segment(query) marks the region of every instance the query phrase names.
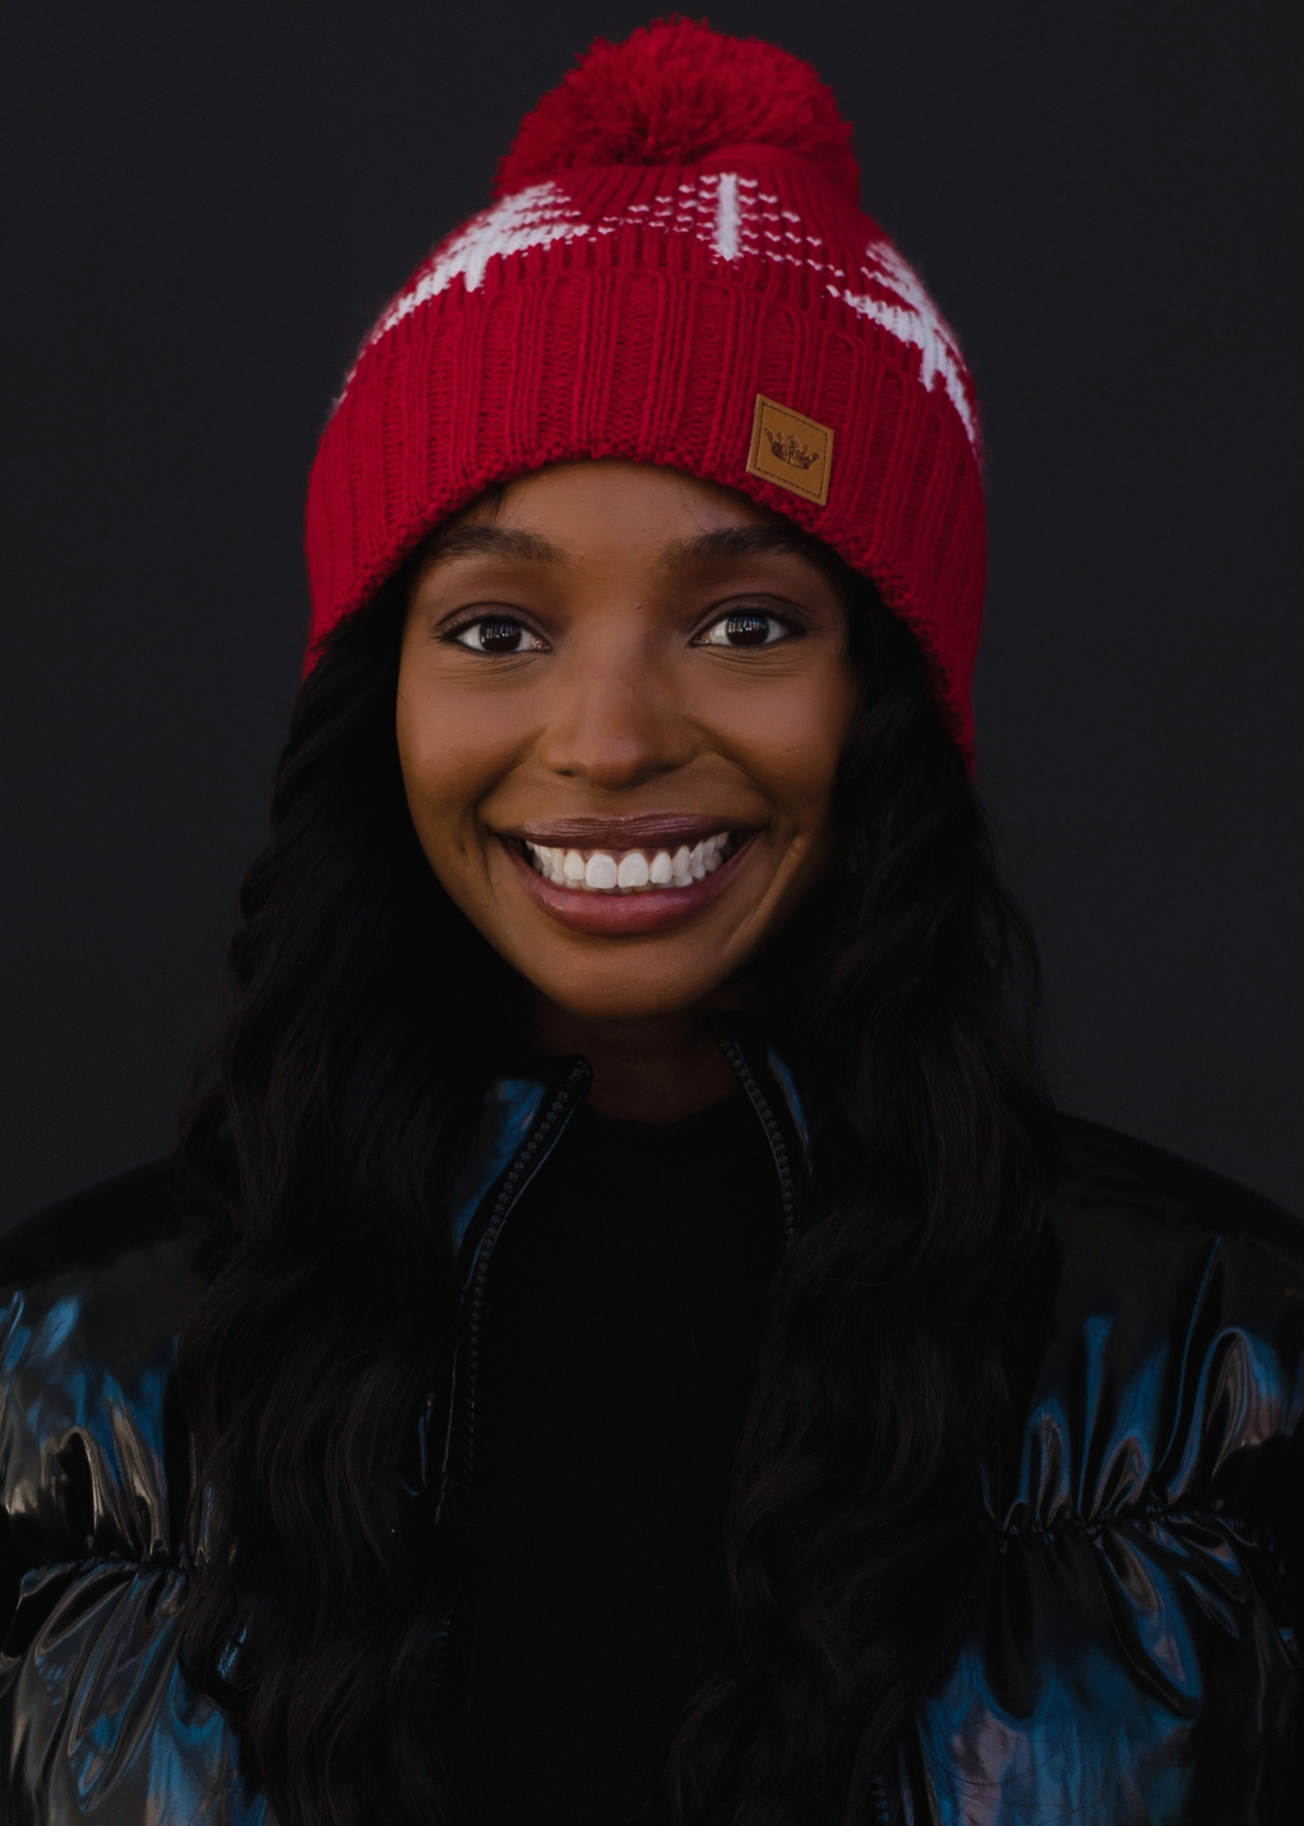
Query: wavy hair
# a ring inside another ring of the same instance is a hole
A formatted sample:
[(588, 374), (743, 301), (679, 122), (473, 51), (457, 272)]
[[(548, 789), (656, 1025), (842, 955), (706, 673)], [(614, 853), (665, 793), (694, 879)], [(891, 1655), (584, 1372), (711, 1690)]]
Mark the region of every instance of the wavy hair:
[[(393, 730), (405, 583), (402, 576), (333, 632), (301, 690), (274, 786), (270, 841), (247, 875), (231, 957), (229, 1010), (192, 1095), (181, 1151), (230, 1214), (217, 1268), (181, 1343), (180, 1377), (201, 1468), (183, 1649), (191, 1678), (225, 1705), (282, 1826), (437, 1826), (456, 1817), (438, 1746), (437, 1648), (456, 1582), (456, 1523), (434, 1528), (416, 1463), (420, 1415), (445, 1401), (456, 1318), (452, 1258), (430, 1191), (450, 1172), (468, 1103), (516, 1035), (515, 979), (447, 898), (421, 854), (406, 806)], [(934, 709), (927, 661), (867, 585), (834, 563), (848, 596), (866, 696), (838, 778), (839, 867), (779, 943), (786, 1007), (815, 1122), (804, 1229), (773, 1284), (771, 1328), (733, 1481), (713, 1650), (670, 1760), (667, 1808), (679, 1822), (759, 1826), (859, 1821), (916, 1704), (953, 1655), (972, 1584), (983, 1451), (997, 1440), (1025, 1270), (1035, 1254), (1055, 1162), (1054, 1122), (1035, 1069), (1030, 1024), (1031, 938), (1001, 884), (980, 802)]]

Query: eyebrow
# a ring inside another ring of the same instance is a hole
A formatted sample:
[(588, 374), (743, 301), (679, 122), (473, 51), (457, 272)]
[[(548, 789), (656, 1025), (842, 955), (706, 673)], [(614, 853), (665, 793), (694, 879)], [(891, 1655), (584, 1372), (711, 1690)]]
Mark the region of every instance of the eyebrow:
[[(716, 560), (783, 554), (810, 557), (801, 536), (779, 526), (743, 525), (709, 531), (671, 543), (663, 553), (663, 562), (672, 567), (706, 563)], [(472, 524), (451, 528), (437, 539), (430, 555), (433, 561), (479, 555), (508, 561), (556, 564), (565, 562), (566, 552), (536, 533), (488, 524)]]
[(482, 524), (474, 524), (451, 528), (438, 538), (431, 553), (433, 560), (478, 555), (513, 561), (553, 564), (564, 561), (565, 555), (561, 549), (539, 535), (525, 531)]
[(809, 558), (802, 538), (781, 527), (762, 525), (745, 525), (715, 530), (676, 542), (666, 549), (665, 561), (673, 565), (687, 565), (719, 559), (785, 554)]

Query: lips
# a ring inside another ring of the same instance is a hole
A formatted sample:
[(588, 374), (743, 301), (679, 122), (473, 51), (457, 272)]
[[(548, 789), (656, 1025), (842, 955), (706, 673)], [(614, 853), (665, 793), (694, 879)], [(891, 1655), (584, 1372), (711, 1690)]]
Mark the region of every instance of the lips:
[(750, 848), (754, 831), (705, 826), (701, 818), (663, 817), (532, 826), (500, 838), (535, 902), (561, 924), (594, 936), (635, 936), (654, 932), (697, 916), (726, 890)]

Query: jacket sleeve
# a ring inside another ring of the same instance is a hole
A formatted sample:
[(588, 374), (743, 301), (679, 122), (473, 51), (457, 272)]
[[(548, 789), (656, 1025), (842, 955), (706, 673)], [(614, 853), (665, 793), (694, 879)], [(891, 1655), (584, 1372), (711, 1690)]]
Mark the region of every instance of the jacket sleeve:
[(63, 1267), (7, 1291), (0, 1306), (0, 1554), (5, 1631), (0, 1659), (0, 1821), (5, 1826), (265, 1826), (265, 1802), (241, 1777), (236, 1738), (222, 1712), (188, 1686), (177, 1658), (185, 1574), (182, 1550), (189, 1447), (175, 1401), (175, 1339), (202, 1283), (194, 1267), (195, 1237), (176, 1233)]
[(1304, 1520), (1304, 1229), (1254, 1198), (1130, 1142), (1107, 1143), (1058, 1213), (1022, 1442), (990, 1509), (979, 1598), (956, 1668), (922, 1708), (921, 1737), (939, 1826), (975, 1820), (1073, 1820), (1080, 1826), (1146, 1819), (1156, 1826), (1260, 1826), (1297, 1817), (1300, 1794), (1302, 1527)]

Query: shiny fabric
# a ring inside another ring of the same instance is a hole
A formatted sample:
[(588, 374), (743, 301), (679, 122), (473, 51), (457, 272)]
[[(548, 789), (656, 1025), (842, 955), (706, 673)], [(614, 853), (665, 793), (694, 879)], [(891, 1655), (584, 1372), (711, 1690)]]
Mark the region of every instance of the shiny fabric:
[(1016, 1474), (993, 1493), (987, 1513), (992, 1532), (977, 1622), (944, 1689), (925, 1706), (919, 1725), (935, 1820), (942, 1826), (1134, 1826), (1247, 1826), (1304, 1819), (1297, 1733), (1301, 1709), (1299, 1635), (1304, 1513), (1304, 1362), (1304, 1228), (1248, 1193), (1102, 1130), (1071, 1126), (1071, 1178), (1057, 1213), (1047, 1335), (1039, 1351)]
[(0, 1817), (7, 1825), (84, 1821), (126, 1826), (262, 1826), (266, 1805), (241, 1779), (233, 1737), (222, 1715), (190, 1689), (177, 1666), (176, 1647), (185, 1582), (181, 1538), (189, 1489), (188, 1446), (172, 1383), (176, 1336), (203, 1286), (204, 1207), (164, 1166), (132, 1174), (52, 1212), (4, 1241), (4, 1279), (16, 1282), (0, 1318), (0, 1488), (8, 1630), (0, 1663)]
[[(1304, 1818), (1299, 1644), (1304, 1567), (1304, 1227), (1251, 1194), (1109, 1131), (1066, 1123), (1069, 1167), (1052, 1222), (1044, 1289), (1023, 1344), (1021, 1436), (1008, 1464), (990, 1467), (983, 1572), (971, 1628), (945, 1684), (927, 1700), (879, 1812), (919, 1826), (1283, 1826)], [(190, 1690), (176, 1664), (190, 1452), (173, 1380), (176, 1336), (202, 1287), (214, 1215), (180, 1171), (163, 1164), (125, 1177), (33, 1220), (0, 1246), (0, 1565), (7, 1630), (0, 1665), (0, 1819), (15, 1826), (265, 1826), (267, 1807), (242, 1773), (235, 1738), (221, 1714)], [(490, 1239), (585, 1090), (586, 1073), (572, 1069), (545, 1087), (525, 1077), (497, 1087), (486, 1105), (484, 1133), (448, 1214), (483, 1276)], [(785, 1073), (735, 1052), (734, 1058), (777, 1154), (800, 1149), (800, 1117)]]

